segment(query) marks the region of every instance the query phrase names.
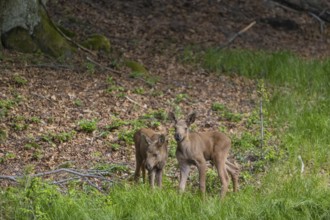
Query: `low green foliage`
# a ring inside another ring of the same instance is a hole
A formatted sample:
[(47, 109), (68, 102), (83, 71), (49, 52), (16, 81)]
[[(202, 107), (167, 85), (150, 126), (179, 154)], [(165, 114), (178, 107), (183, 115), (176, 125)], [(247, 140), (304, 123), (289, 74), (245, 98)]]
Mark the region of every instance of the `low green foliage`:
[(29, 125), (29, 123), (28, 123), (26, 118), (23, 116), (19, 115), (12, 118), (12, 128), (16, 131), (22, 131), (27, 129)]
[(15, 153), (11, 152), (5, 152), (0, 158), (0, 164), (6, 161), (11, 159), (15, 159), (17, 157)]
[(89, 133), (91, 133), (97, 129), (97, 120), (93, 119), (95, 120), (89, 120), (83, 119), (78, 122), (79, 129), (82, 131)]
[(13, 77), (12, 81), (15, 82), (13, 83), (19, 86), (23, 86), (27, 84), (28, 82), (28, 80), (24, 77), (18, 74), (14, 74)]
[(85, 65), (86, 68), (88, 73), (90, 74), (94, 74), (96, 70), (95, 68), (95, 64), (90, 62), (86, 62)]
[(79, 99), (75, 99), (73, 102), (75, 106), (80, 107), (84, 105), (83, 101)]
[(107, 78), (108, 88), (105, 90), (109, 93), (114, 93), (115, 91), (117, 95), (118, 92), (124, 92), (125, 90), (125, 88), (119, 85), (117, 85), (113, 78), (111, 76)]
[(57, 144), (65, 142), (67, 142), (73, 139), (77, 132), (73, 130), (72, 131), (66, 132), (62, 132), (56, 133), (50, 132), (46, 134), (42, 135), (42, 140), (49, 143), (53, 144), (53, 143)]
[(188, 101), (189, 100), (189, 96), (188, 95), (184, 93), (179, 93), (181, 94), (177, 94), (174, 101), (176, 102), (174, 103), (179, 103), (184, 101)]
[(6, 141), (8, 136), (8, 133), (6, 129), (5, 128), (1, 128), (0, 126), (0, 143), (2, 143)]
[(145, 91), (143, 87), (138, 87), (134, 89), (133, 88), (133, 93), (135, 93), (141, 95), (145, 94)]
[(7, 99), (1, 99), (0, 102), (0, 119), (1, 119), (7, 116), (9, 111), (16, 103), (16, 101), (15, 100)]
[(217, 102), (213, 102), (211, 106), (211, 110), (215, 111), (220, 116), (226, 120), (235, 122), (239, 122), (242, 118), (241, 114), (237, 113), (234, 113), (229, 110), (225, 105)]

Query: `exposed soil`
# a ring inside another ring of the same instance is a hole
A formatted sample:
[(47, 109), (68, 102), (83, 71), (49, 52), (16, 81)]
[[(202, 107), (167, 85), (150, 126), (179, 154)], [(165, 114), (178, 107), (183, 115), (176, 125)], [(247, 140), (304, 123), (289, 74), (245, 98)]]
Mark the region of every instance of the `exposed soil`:
[[(246, 120), (257, 105), (256, 81), (229, 74), (223, 75), (205, 71), (201, 67), (183, 64), (179, 58), (186, 46), (197, 45), (201, 48), (220, 46), (226, 43), (228, 39), (253, 21), (258, 21), (255, 25), (232, 42), (229, 48), (243, 48), (257, 50), (288, 50), (307, 58), (323, 58), (329, 55), (330, 44), (329, 31), (320, 34), (318, 21), (304, 13), (286, 10), (261, 1), (160, 1), (137, 0), (133, 1), (90, 1), (67, 1), (49, 1), (47, 6), (50, 15), (56, 23), (76, 33), (75, 41), (80, 42), (89, 35), (97, 33), (107, 36), (111, 41), (113, 52), (111, 57), (100, 52), (96, 58), (85, 52), (80, 52), (78, 57), (64, 65), (51, 59), (4, 52), (5, 57), (0, 63), (0, 100), (17, 100), (7, 111), (2, 107), (0, 127), (7, 135), (0, 145), (0, 175), (21, 175), (29, 164), (35, 165), (35, 172), (55, 169), (62, 166), (84, 169), (107, 163), (123, 163), (134, 169), (134, 147), (131, 142), (122, 140), (119, 136), (122, 131), (134, 129), (132, 125), (123, 125), (117, 129), (107, 129), (117, 118), (127, 121), (140, 118), (149, 112), (163, 110), (167, 112), (179, 107), (184, 114), (192, 110), (198, 111), (197, 130), (216, 129), (220, 126), (226, 127), (229, 135), (238, 134), (245, 129)], [(130, 77), (130, 69), (114, 63), (119, 63), (124, 59), (137, 60), (149, 70), (149, 78), (158, 79), (156, 83), (148, 84), (145, 79)], [(213, 102), (223, 103), (231, 112), (243, 114), (243, 118), (238, 123), (226, 120), (210, 110)], [(97, 120), (98, 129), (91, 133), (82, 132), (77, 123), (82, 119)], [(46, 136), (50, 134), (70, 133), (76, 131), (71, 140), (66, 141), (55, 139), (47, 140)], [(110, 68), (116, 68), (122, 75), (98, 66), (87, 66), (86, 56)], [(170, 121), (163, 121), (157, 129), (167, 132), (171, 125)], [(19, 83), (15, 75), (27, 79), (27, 83)], [(145, 119), (147, 125), (152, 125), (155, 119)], [(114, 149), (114, 144), (120, 145), (120, 149)], [(110, 86), (116, 87), (109, 93)], [(112, 76), (112, 83), (107, 79)]]

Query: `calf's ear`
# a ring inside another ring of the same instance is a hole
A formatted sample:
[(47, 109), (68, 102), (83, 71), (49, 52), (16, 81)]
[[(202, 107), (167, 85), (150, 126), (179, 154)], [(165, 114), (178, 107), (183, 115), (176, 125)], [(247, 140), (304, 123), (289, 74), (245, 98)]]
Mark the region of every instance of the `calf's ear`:
[(177, 120), (174, 113), (173, 112), (169, 112), (168, 117), (168, 118), (176, 123), (177, 123)]
[(196, 112), (194, 112), (190, 113), (187, 117), (186, 122), (189, 127), (195, 120), (196, 118)]
[(144, 138), (148, 145), (151, 145), (152, 143), (151, 139), (147, 136), (146, 135), (142, 135), (143, 139)]

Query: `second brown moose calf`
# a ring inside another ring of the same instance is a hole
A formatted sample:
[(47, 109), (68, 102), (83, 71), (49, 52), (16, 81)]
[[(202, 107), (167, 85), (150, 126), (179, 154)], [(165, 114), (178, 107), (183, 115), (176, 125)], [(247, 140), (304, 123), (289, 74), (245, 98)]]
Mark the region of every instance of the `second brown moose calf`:
[(160, 134), (150, 129), (142, 128), (135, 133), (134, 137), (136, 160), (135, 181), (138, 181), (140, 176), (141, 170), (142, 172), (143, 182), (145, 182), (145, 171), (147, 168), (148, 172), (149, 182), (152, 188), (154, 187), (155, 179), (158, 186), (161, 187), (162, 183), (162, 174), (168, 155), (168, 142), (164, 134)]
[(197, 166), (199, 173), (199, 178), (200, 188), (203, 194), (205, 192), (206, 184), (205, 186), (206, 178), (206, 167), (207, 169), (206, 161), (210, 160), (215, 164), (222, 184), (221, 193), (221, 197), (223, 198), (228, 190), (229, 180), (228, 171), (232, 178), (234, 187), (234, 191), (237, 191), (238, 185), (238, 178), (239, 168), (235, 163), (231, 163), (227, 158), (231, 147), (231, 141), (225, 134), (216, 131), (202, 132), (189, 132), (189, 126), (195, 121), (196, 113), (189, 114), (186, 120), (177, 120), (173, 112), (169, 113), (169, 118), (175, 122), (175, 135), (174, 135), (177, 145), (176, 156), (179, 164), (180, 172), (180, 182), (179, 187), (181, 191), (184, 191), (191, 165)]

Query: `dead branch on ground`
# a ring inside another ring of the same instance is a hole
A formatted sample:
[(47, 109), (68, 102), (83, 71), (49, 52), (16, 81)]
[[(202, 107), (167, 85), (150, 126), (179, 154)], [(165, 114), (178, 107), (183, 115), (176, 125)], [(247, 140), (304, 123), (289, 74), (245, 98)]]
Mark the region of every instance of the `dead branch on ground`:
[(123, 73), (119, 71), (113, 69), (103, 65), (95, 61), (89, 57), (86, 57), (87, 60), (98, 66), (102, 68), (110, 71), (120, 76), (124, 74)]
[(229, 46), (237, 37), (241, 35), (248, 30), (257, 23), (255, 22), (257, 21), (254, 21), (249, 24), (249, 25), (242, 29), (238, 32), (236, 33), (231, 37), (229, 39), (226, 43), (219, 47), (221, 48), (218, 49), (224, 49), (224, 48)]
[(13, 182), (18, 183), (20, 179), (22, 179), (26, 177), (31, 178), (42, 177), (56, 174), (57, 176), (64, 173), (65, 174), (73, 175), (74, 177), (65, 178), (51, 182), (51, 184), (57, 185), (61, 185), (69, 182), (73, 180), (77, 180), (79, 179), (84, 182), (97, 189), (100, 191), (103, 191), (99, 186), (92, 181), (96, 181), (94, 180), (102, 181), (112, 183), (114, 183), (114, 181), (104, 176), (111, 174), (111, 172), (94, 170), (90, 171), (89, 170), (85, 171), (79, 171), (71, 169), (65, 168), (55, 170), (29, 175), (22, 175), (12, 176), (4, 175), (0, 175), (0, 180), (7, 180)]

